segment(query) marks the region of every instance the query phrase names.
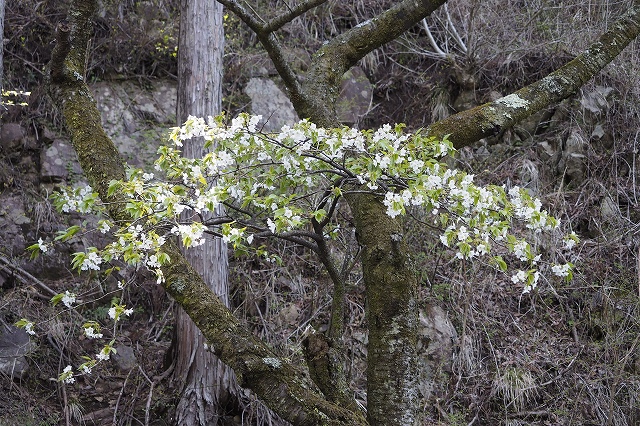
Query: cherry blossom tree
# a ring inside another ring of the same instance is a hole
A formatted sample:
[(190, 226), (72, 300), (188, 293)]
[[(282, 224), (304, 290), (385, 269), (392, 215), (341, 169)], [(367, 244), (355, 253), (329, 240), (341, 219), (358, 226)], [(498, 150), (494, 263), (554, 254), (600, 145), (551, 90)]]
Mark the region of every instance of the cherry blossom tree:
[[(237, 1), (220, 1), (253, 29), (281, 75), (299, 115), (310, 119), (273, 135), (263, 135), (255, 130), (255, 118), (240, 116), (227, 127), (222, 120), (191, 118), (173, 133), (172, 142), (177, 146), (194, 136), (203, 136), (220, 147), (199, 159), (183, 159), (171, 145), (163, 150), (156, 166), (167, 174), (168, 182), (156, 182), (138, 171), (127, 172), (113, 144), (101, 128), (99, 114), (82, 76), (95, 1), (77, 0), (69, 16), (69, 24), (60, 24), (50, 67), (50, 93), (62, 111), (76, 152), (91, 186), (81, 198), (67, 193), (68, 202), (87, 208), (98, 206), (109, 216), (107, 227), (114, 226), (116, 241), (105, 248), (76, 254), (75, 267), (93, 269), (115, 259), (146, 266), (157, 274), (158, 281), (200, 328), (215, 354), (235, 371), (241, 386), (252, 389), (271, 408), (292, 424), (369, 424), (406, 425), (418, 422), (416, 376), (417, 281), (401, 223), (408, 209), (422, 208), (431, 222), (443, 229), (442, 243), (453, 248), (461, 260), (484, 256), (505, 270), (502, 252), (516, 258), (511, 280), (525, 292), (531, 291), (546, 272), (551, 276), (570, 276), (570, 263), (546, 262), (536, 254), (535, 245), (509, 225), (512, 220), (520, 221), (524, 232), (553, 232), (557, 223), (529, 194), (517, 188), (477, 187), (470, 176), (447, 168), (438, 160), (453, 148), (464, 146), (516, 123), (545, 106), (568, 96), (607, 64), (640, 32), (640, 4), (634, 2), (628, 13), (583, 54), (540, 81), (506, 97), (435, 123), (419, 134), (407, 134), (399, 127), (386, 127), (370, 132), (339, 128), (334, 108), (341, 76), (363, 56), (420, 22), (445, 1), (401, 1), (371, 20), (349, 30), (320, 47), (302, 81), (284, 57), (275, 32), (292, 19), (325, 2), (312, 0), (288, 7), (286, 11), (267, 21)], [(277, 237), (292, 240), (316, 252), (334, 282), (331, 323), (326, 334), (308, 333), (305, 350), (310, 377), (255, 338), (209, 289), (180, 253), (171, 236), (179, 236), (184, 245), (199, 245), (208, 232), (241, 249), (250, 249), (262, 238)], [(335, 210), (344, 202), (352, 214), (359, 245), (368, 309), (367, 414), (348, 395), (340, 339), (343, 328), (344, 279), (326, 252), (326, 238), (331, 238)], [(177, 223), (175, 210), (212, 211), (219, 202), (229, 207), (229, 216), (208, 222)], [(575, 235), (559, 239), (561, 251), (575, 244)], [(127, 314), (128, 306), (114, 306), (114, 321)], [(64, 370), (61, 380), (73, 380), (74, 367)], [(111, 348), (107, 343), (99, 355), (108, 356)], [(43, 240), (34, 249), (48, 246)]]

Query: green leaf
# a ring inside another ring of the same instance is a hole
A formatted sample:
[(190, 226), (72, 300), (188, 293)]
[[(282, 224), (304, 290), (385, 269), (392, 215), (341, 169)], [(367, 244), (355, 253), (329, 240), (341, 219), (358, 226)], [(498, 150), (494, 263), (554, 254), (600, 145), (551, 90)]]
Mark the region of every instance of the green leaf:
[(55, 241), (66, 241), (70, 239), (82, 229), (79, 225), (69, 227), (66, 231), (58, 231), (58, 235), (59, 236), (55, 237)]
[(72, 265), (73, 269), (77, 269), (79, 273), (80, 272), (80, 268), (86, 258), (86, 253), (82, 252), (77, 252), (72, 254), (73, 258), (72, 261)]
[(28, 324), (32, 322), (24, 318), (23, 318), (14, 323), (15, 326), (19, 328), (23, 328)]
[(38, 243), (36, 243), (26, 248), (27, 251), (30, 252), (30, 260), (34, 260), (35, 259), (39, 256), (40, 252), (40, 247)]
[(316, 221), (320, 222), (327, 216), (327, 212), (323, 209), (320, 209), (313, 212), (312, 215)]
[(162, 265), (164, 265), (170, 262), (170, 256), (167, 254), (163, 252), (159, 252), (157, 255), (158, 262)]
[(494, 261), (496, 265), (502, 272), (506, 272), (508, 268), (506, 263), (502, 257), (503, 256), (496, 256), (494, 257), (493, 258), (493, 263)]
[(59, 303), (60, 303), (65, 294), (62, 293), (60, 293), (54, 296), (50, 299), (50, 304), (51, 302), (53, 306), (55, 306)]

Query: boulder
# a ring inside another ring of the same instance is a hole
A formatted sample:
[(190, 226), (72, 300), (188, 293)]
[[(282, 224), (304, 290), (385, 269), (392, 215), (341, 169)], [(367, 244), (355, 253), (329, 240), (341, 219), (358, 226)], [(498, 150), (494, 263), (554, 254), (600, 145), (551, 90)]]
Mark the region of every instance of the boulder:
[(251, 114), (263, 116), (260, 124), (263, 126), (262, 130), (268, 132), (278, 131), (282, 126), (294, 124), (300, 120), (291, 102), (284, 92), (269, 78), (259, 78), (255, 77), (250, 79), (245, 88), (246, 93), (251, 99)]
[(587, 164), (586, 161), (587, 142), (580, 129), (571, 129), (563, 144), (563, 148), (560, 160), (556, 169), (560, 175), (564, 175), (565, 181), (580, 184), (583, 180), (586, 173)]
[(118, 369), (122, 372), (128, 372), (136, 366), (138, 362), (133, 350), (131, 347), (124, 345), (118, 345), (113, 348), (117, 351), (112, 356), (113, 361)]
[(23, 197), (17, 194), (3, 196), (0, 205), (0, 241), (3, 241), (2, 251), (4, 255), (9, 257), (22, 255), (27, 245), (25, 238), (25, 229), (31, 227), (31, 220), (27, 215)]
[(436, 389), (438, 383), (442, 384), (447, 382), (440, 379), (451, 372), (454, 348), (458, 338), (457, 333), (446, 312), (438, 306), (430, 305), (420, 312), (418, 328), (418, 358), (419, 380), (418, 387), (424, 399), (428, 399)]
[(28, 363), (25, 356), (34, 349), (34, 345), (30, 340), (29, 336), (23, 329), (10, 325), (0, 325), (0, 373), (9, 377), (18, 379), (22, 379), (28, 371)]
[(8, 123), (3, 125), (0, 131), (0, 147), (4, 153), (10, 155), (19, 151), (20, 151), (24, 144), (24, 140), (26, 133), (25, 129), (17, 123)]
[(51, 145), (47, 148), (42, 150), (40, 156), (40, 165), (41, 163), (40, 177), (42, 182), (53, 183), (68, 181), (72, 174), (77, 178), (82, 174), (82, 170), (78, 161), (77, 156), (72, 146), (67, 142), (60, 139), (55, 139)]
[(152, 82), (150, 88), (142, 88), (130, 82), (115, 84), (111, 82), (103, 82), (90, 86), (96, 99), (106, 133), (111, 137), (124, 160), (130, 165), (150, 170), (157, 156), (157, 149), (166, 139), (167, 134), (170, 128), (176, 126), (176, 104), (177, 88), (174, 83), (166, 82)]

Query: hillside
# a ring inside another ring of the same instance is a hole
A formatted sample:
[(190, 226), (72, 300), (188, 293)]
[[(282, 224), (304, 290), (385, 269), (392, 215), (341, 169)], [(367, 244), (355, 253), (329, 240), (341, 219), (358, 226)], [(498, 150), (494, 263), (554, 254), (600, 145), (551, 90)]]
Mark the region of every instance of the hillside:
[[(474, 174), (478, 182), (529, 188), (562, 222), (563, 231), (575, 231), (582, 241), (571, 260), (576, 266), (573, 282), (547, 281), (529, 295), (512, 285), (510, 278), (481, 263), (456, 263), (433, 231), (412, 220), (405, 225), (412, 245), (418, 248), (421, 289), (420, 387), (424, 425), (635, 425), (640, 423), (640, 182), (639, 170), (640, 48), (637, 39), (609, 66), (571, 98), (542, 111), (518, 125), (459, 151), (450, 164)], [(43, 71), (50, 58), (54, 27), (65, 16), (67, 3), (27, 0), (6, 5), (4, 88), (31, 93), (22, 105), (6, 105), (0, 121), (0, 329), (1, 372), (0, 425), (111, 424), (170, 425), (178, 395), (170, 377), (174, 306), (150, 273), (124, 273), (118, 277), (71, 272), (70, 254), (104, 241), (104, 235), (82, 235), (56, 247), (55, 251), (32, 261), (25, 249), (40, 239), (51, 240), (68, 225), (91, 226), (98, 218), (56, 213), (49, 196), (64, 185), (80, 185), (85, 182), (58, 112), (46, 94)], [(539, 79), (577, 55), (629, 6), (630, 1), (575, 4), (566, 2), (492, 0), (484, 3), (456, 0), (401, 38), (368, 55), (344, 81), (344, 122), (364, 129), (402, 121), (413, 131), (454, 113), (494, 100)], [(151, 169), (156, 150), (175, 120), (177, 1), (163, 0), (105, 2), (97, 20), (86, 77), (102, 112), (103, 123), (128, 163)], [(316, 260), (302, 248), (275, 242), (270, 248), (285, 260), (281, 267), (254, 257), (231, 256), (233, 312), (282, 356), (304, 364), (300, 340), (309, 324), (322, 331), (328, 320), (331, 281)], [(224, 105), (228, 115), (270, 107), (291, 120), (281, 83), (270, 61), (248, 29), (230, 13), (226, 19)], [(393, 2), (371, 0), (346, 4), (331, 1), (285, 27), (287, 52), (301, 71), (309, 65), (309, 52), (337, 33), (365, 21), (374, 12)], [(114, 296), (135, 307), (133, 315), (121, 327), (114, 361), (72, 385), (54, 381), (65, 366), (96, 349), (92, 342), (76, 335), (83, 320), (104, 321)], [(348, 375), (356, 400), (365, 403), (366, 311), (361, 273), (354, 267), (348, 287), (345, 344), (349, 356)], [(247, 391), (242, 412), (231, 406), (225, 424), (284, 424)], [(50, 306), (50, 297), (69, 288), (84, 296), (79, 314)], [(38, 321), (41, 334), (31, 339), (10, 325), (25, 317)], [(117, 286), (121, 278), (136, 283), (123, 293)], [(259, 10), (269, 10), (280, 2), (257, 1)], [(349, 211), (344, 211), (345, 239), (349, 238)]]

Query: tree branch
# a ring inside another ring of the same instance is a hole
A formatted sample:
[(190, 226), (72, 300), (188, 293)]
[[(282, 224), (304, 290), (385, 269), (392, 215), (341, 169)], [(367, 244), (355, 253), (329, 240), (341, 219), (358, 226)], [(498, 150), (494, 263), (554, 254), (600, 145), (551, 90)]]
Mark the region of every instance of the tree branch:
[(283, 50), (274, 33), (274, 30), (269, 28), (270, 23), (267, 24), (260, 22), (256, 13), (248, 10), (234, 0), (216, 0), (230, 10), (252, 29), (267, 52), (283, 81), (291, 98), (298, 98), (302, 96), (302, 91), (296, 75), (292, 68), (291, 63), (284, 57)]
[(344, 352), (342, 341), (344, 330), (345, 293), (346, 285), (344, 278), (339, 272), (331, 257), (326, 241), (322, 238), (323, 232), (323, 227), (317, 220), (312, 219), (313, 230), (320, 238), (317, 243), (318, 248), (317, 253), (322, 263), (328, 272), (333, 284), (332, 302), (329, 328), (326, 336), (321, 333), (311, 333), (306, 335), (302, 342), (305, 357), (312, 379), (329, 400), (354, 411), (360, 410), (357, 404), (350, 394), (346, 378)]
[[(281, 359), (242, 325), (206, 285), (201, 278), (191, 267), (175, 244), (165, 243), (164, 250), (171, 258), (171, 262), (162, 268), (166, 279), (164, 286), (167, 291), (193, 320), (214, 349), (214, 353), (224, 362), (233, 368), (242, 386), (253, 390), (265, 403), (282, 417), (295, 425), (366, 425), (361, 415), (326, 401), (313, 385), (298, 368), (286, 360)], [(71, 142), (78, 155), (84, 173), (91, 185), (108, 204), (110, 217), (115, 220), (129, 222), (133, 219), (124, 210), (116, 207), (122, 195), (106, 196), (110, 180), (121, 180), (125, 178), (124, 166), (112, 141), (105, 133), (100, 121), (100, 114), (83, 78), (78, 78), (84, 70), (86, 43), (91, 33), (91, 22), (96, 4), (96, 0), (75, 0), (69, 14), (73, 18), (71, 26), (70, 48), (67, 55), (56, 54), (49, 69), (67, 69), (58, 81), (52, 81), (50, 85), (50, 95), (62, 111), (64, 119), (71, 136)]]
[(303, 14), (313, 8), (323, 4), (327, 2), (327, 0), (309, 0), (301, 3), (297, 6), (289, 9), (289, 12), (280, 15), (270, 20), (263, 28), (263, 30), (268, 32), (272, 32), (276, 31), (286, 24), (290, 22), (297, 17)]
[(395, 39), (422, 20), (443, 4), (446, 0), (404, 0), (377, 16), (355, 27), (336, 37), (319, 49), (314, 56), (303, 89), (305, 99), (297, 100), (291, 99), (300, 117), (308, 117), (319, 126), (332, 127), (336, 126), (335, 102), (338, 96), (342, 75), (367, 54), (379, 47)]
[(259, 17), (253, 11), (250, 11), (243, 7), (240, 3), (235, 0), (216, 0), (220, 3), (235, 14), (239, 18), (257, 34), (263, 32), (264, 28), (264, 23), (258, 20)]
[(71, 49), (71, 46), (69, 38), (70, 28), (66, 23), (59, 23), (56, 32), (56, 44), (52, 52), (50, 75), (53, 82), (62, 81), (65, 72), (64, 61)]
[(470, 145), (483, 138), (494, 135), (505, 129), (510, 127), (549, 105), (556, 103), (570, 96), (615, 58), (626, 46), (640, 34), (640, 2), (636, 1), (627, 14), (620, 19), (586, 51), (562, 67), (536, 82), (500, 99), (448, 117), (427, 127), (425, 134), (439, 138), (447, 135), (457, 149)]
[(302, 89), (297, 77), (291, 65), (291, 62), (285, 59), (282, 47), (274, 34), (270, 32), (266, 34), (257, 34), (258, 38), (267, 52), (281, 78), (282, 78), (291, 98), (297, 98), (302, 96)]

